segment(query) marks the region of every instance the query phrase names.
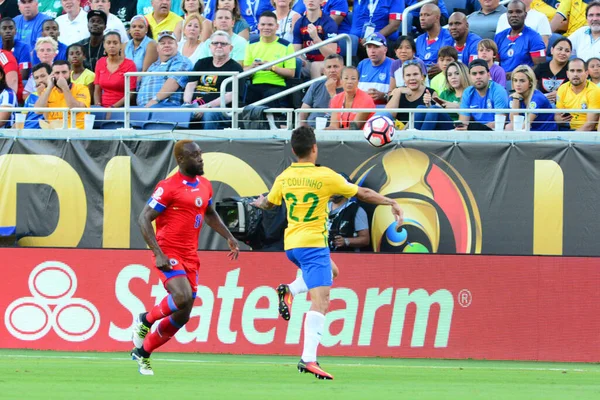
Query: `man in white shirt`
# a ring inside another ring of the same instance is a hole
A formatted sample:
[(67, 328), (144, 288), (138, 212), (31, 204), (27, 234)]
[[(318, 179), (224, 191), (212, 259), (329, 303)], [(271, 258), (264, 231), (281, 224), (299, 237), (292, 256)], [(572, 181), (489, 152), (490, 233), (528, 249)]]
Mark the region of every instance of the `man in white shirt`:
[(120, 33), (122, 43), (126, 43), (129, 39), (124, 25), (122, 21), (114, 14), (110, 13), (110, 9), (111, 5), (110, 0), (91, 0), (91, 10), (98, 10), (102, 11), (107, 14), (107, 19), (106, 30), (116, 30)]
[[(542, 39), (546, 45), (548, 45), (548, 41), (552, 33), (551, 27), (548, 18), (543, 13), (531, 8), (532, 0), (522, 0), (526, 7), (526, 11), (527, 13), (525, 21), (525, 25), (538, 32), (542, 37)], [(510, 28), (506, 12), (499, 17), (497, 25), (496, 34)]]
[(600, 57), (600, 1), (594, 1), (589, 3), (586, 12), (586, 17), (588, 26), (581, 27), (568, 37), (572, 41), (573, 51), (577, 57), (582, 59), (587, 62), (591, 57)]
[(87, 14), (80, 6), (80, 0), (60, 0), (65, 13), (55, 19), (59, 26), (60, 36), (60, 41), (67, 46), (71, 44), (85, 39), (89, 37)]

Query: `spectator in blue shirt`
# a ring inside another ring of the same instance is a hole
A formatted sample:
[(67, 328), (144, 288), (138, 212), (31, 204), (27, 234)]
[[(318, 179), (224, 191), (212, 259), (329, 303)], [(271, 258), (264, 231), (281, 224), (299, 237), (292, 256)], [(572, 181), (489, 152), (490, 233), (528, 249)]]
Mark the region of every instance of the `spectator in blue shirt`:
[(19, 0), (18, 7), (21, 14), (15, 17), (14, 21), (16, 25), (17, 33), (16, 39), (21, 41), (29, 45), (32, 50), (35, 46), (37, 38), (41, 36), (42, 30), (42, 23), (52, 18), (47, 15), (39, 12), (39, 5), (38, 0)]
[(12, 18), (8, 17), (0, 19), (0, 34), (2, 41), (0, 48), (12, 52), (17, 61), (22, 78), (24, 80), (28, 79), (30, 70), (32, 66), (31, 49), (29, 45), (19, 40), (15, 39), (16, 31), (16, 25)]
[(525, 25), (525, 19), (527, 15), (526, 6), (521, 0), (514, 0), (509, 3), (507, 14), (508, 20), (510, 27), (496, 35), (494, 40), (498, 46), (500, 61), (500, 66), (508, 73), (512, 72), (518, 65), (525, 64), (531, 66), (542, 63), (546, 61), (546, 46), (540, 34)]
[[(480, 59), (476, 59), (469, 64), (469, 73), (473, 86), (469, 86), (463, 93), (460, 106), (461, 109), (504, 109), (508, 108), (508, 96), (505, 88), (499, 85), (490, 79), (489, 67), (487, 62)], [(460, 124), (455, 128), (458, 130), (494, 130), (494, 115), (499, 115), (492, 113), (461, 113), (459, 117)]]
[[(149, 107), (156, 106), (160, 107), (173, 106), (180, 106), (183, 101), (183, 90), (187, 83), (187, 76), (147, 76), (142, 78), (137, 97), (137, 106)], [(177, 39), (173, 32), (161, 32), (158, 36), (158, 53), (159, 59), (149, 67), (148, 72), (180, 72), (192, 70), (192, 64), (187, 58), (178, 53), (177, 48)]]
[[(50, 37), (56, 41), (57, 45), (55, 60), (67, 60), (67, 46), (58, 39), (60, 34), (59, 25), (52, 19), (48, 19), (42, 23), (42, 32), (41, 37)], [(33, 65), (36, 65), (42, 61), (39, 59), (36, 51), (34, 51), (32, 56), (33, 60), (32, 59)], [(37, 37), (36, 39), (36, 45), (37, 43)], [(35, 44), (33, 49), (35, 50)]]
[(441, 27), (440, 20), (440, 9), (434, 4), (429, 3), (424, 5), (421, 9), (420, 14), (420, 20), (424, 33), (419, 36), (416, 41), (417, 54), (417, 58), (423, 60), (428, 69), (428, 75), (430, 79), (442, 71), (437, 65), (437, 59), (440, 48), (446, 46), (453, 46), (454, 40), (448, 30)]
[(367, 38), (374, 33), (379, 33), (391, 41), (395, 41), (399, 36), (398, 31), (405, 6), (403, 0), (355, 0), (353, 7), (353, 15), (350, 33), (360, 38), (359, 57), (364, 58), (366, 51), (364, 46)]
[[(553, 108), (550, 102), (543, 93), (536, 89), (537, 84), (535, 74), (529, 66), (525, 65), (520, 65), (512, 72), (512, 86), (515, 92), (510, 95), (510, 108), (515, 110), (522, 109), (551, 109)], [(529, 127), (531, 131), (556, 131), (558, 130), (553, 113), (529, 113)], [(516, 112), (510, 114), (511, 122), (507, 127), (507, 130), (512, 130), (515, 116), (524, 114)]]
[[(312, 46), (337, 35), (337, 25), (329, 16), (322, 13), (318, 0), (303, 0), (306, 7), (306, 12), (296, 23), (294, 27), (293, 40), (293, 46), (295, 51)], [(302, 60), (303, 64), (302, 73), (302, 77), (309, 77), (313, 79), (320, 77), (324, 66), (324, 60), (328, 55), (337, 53), (338, 47), (336, 43), (332, 43), (310, 52), (305, 55)]]
[[(51, 65), (44, 63), (38, 63), (32, 70), (32, 74), (35, 84), (36, 90), (28, 96), (24, 104), (24, 107), (33, 108), (40, 95), (46, 90), (49, 76), (51, 75)], [(26, 119), (24, 125), (24, 129), (40, 129), (39, 121), (44, 119), (44, 114), (33, 112), (27, 112)]]
[(477, 58), (478, 48), (478, 44), (482, 39), (481, 37), (469, 31), (469, 26), (467, 18), (465, 14), (461, 12), (455, 12), (450, 17), (448, 23), (449, 31), (454, 41), (454, 46), (458, 53), (459, 62), (460, 61), (467, 66), (471, 60)]
[(382, 105), (387, 103), (390, 86), (392, 60), (386, 56), (387, 50), (387, 42), (383, 35), (377, 33), (368, 38), (366, 43), (368, 59), (362, 60), (358, 65), (357, 69), (359, 73), (359, 83), (358, 88), (371, 96), (375, 104)]

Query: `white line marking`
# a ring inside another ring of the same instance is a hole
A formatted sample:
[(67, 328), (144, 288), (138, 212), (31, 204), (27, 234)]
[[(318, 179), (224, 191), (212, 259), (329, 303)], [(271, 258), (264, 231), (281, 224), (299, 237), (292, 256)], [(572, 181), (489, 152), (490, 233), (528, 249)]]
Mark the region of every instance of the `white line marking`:
[[(468, 366), (463, 365), (449, 366), (402, 365), (376, 364), (344, 363), (335, 363), (327, 362), (328, 366), (351, 367), (397, 368), (402, 369), (428, 369), (451, 370), (455, 369), (470, 370), (496, 370), (519, 371), (578, 372), (583, 372), (600, 373), (600, 369), (562, 368), (532, 367), (528, 367)], [(67, 359), (96, 360), (100, 361), (104, 360), (117, 361), (128, 361), (132, 360), (128, 356), (120, 357), (78, 356), (50, 356), (46, 355), (0, 354), (0, 359), (20, 358), (29, 359)], [(156, 361), (161, 362), (184, 363), (191, 363), (234, 364), (257, 364), (280, 365), (290, 365), (295, 363), (293, 362), (244, 361), (224, 361), (198, 360), (163, 358), (158, 357)]]

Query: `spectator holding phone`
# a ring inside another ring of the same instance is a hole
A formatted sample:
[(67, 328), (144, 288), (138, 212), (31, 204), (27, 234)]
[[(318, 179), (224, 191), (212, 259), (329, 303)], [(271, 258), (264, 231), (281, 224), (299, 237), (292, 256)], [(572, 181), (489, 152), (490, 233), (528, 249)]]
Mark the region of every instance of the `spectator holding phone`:
[[(465, 89), (471, 85), (468, 68), (462, 62), (451, 62), (445, 70), (446, 83), (445, 87), (438, 96), (426, 93), (423, 98), (424, 105), (418, 107), (454, 109), (459, 109), (462, 96)], [(457, 125), (462, 125), (458, 122), (458, 114), (454, 113), (418, 113), (415, 117), (415, 128), (421, 130), (451, 130)]]
[[(537, 84), (534, 72), (528, 65), (520, 65), (512, 72), (512, 86), (515, 92), (510, 95), (510, 108), (515, 110), (524, 109), (552, 109), (552, 105), (549, 101), (540, 91), (536, 89)], [(529, 113), (529, 129), (532, 131), (557, 131), (557, 126), (554, 120), (554, 114), (550, 113)], [(510, 114), (511, 123), (507, 126), (507, 130), (512, 130), (515, 125), (515, 117), (524, 114), (516, 112)]]

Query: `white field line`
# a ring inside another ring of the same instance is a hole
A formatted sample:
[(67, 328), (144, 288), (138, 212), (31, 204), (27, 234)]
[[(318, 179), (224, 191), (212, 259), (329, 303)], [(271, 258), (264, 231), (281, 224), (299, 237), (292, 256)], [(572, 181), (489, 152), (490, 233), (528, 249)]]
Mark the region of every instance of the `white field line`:
[[(327, 362), (328, 366), (351, 367), (358, 367), (412, 369), (453, 370), (457, 369), (462, 370), (491, 370), (524, 371), (550, 371), (581, 372), (600, 373), (600, 369), (565, 368), (531, 367), (473, 366), (460, 365), (450, 366), (399, 365), (379, 364), (343, 363), (337, 363)], [(0, 359), (22, 358), (25, 359), (53, 359), (94, 360), (129, 361), (130, 357), (116, 357), (86, 356), (34, 355), (16, 354), (6, 355), (0, 354)], [(195, 360), (185, 359), (163, 358), (161, 357), (156, 359), (157, 362), (188, 363), (207, 363), (227, 365), (238, 364), (256, 364), (283, 365), (294, 364), (290, 362), (247, 361), (238, 361), (234, 362), (228, 361)]]

